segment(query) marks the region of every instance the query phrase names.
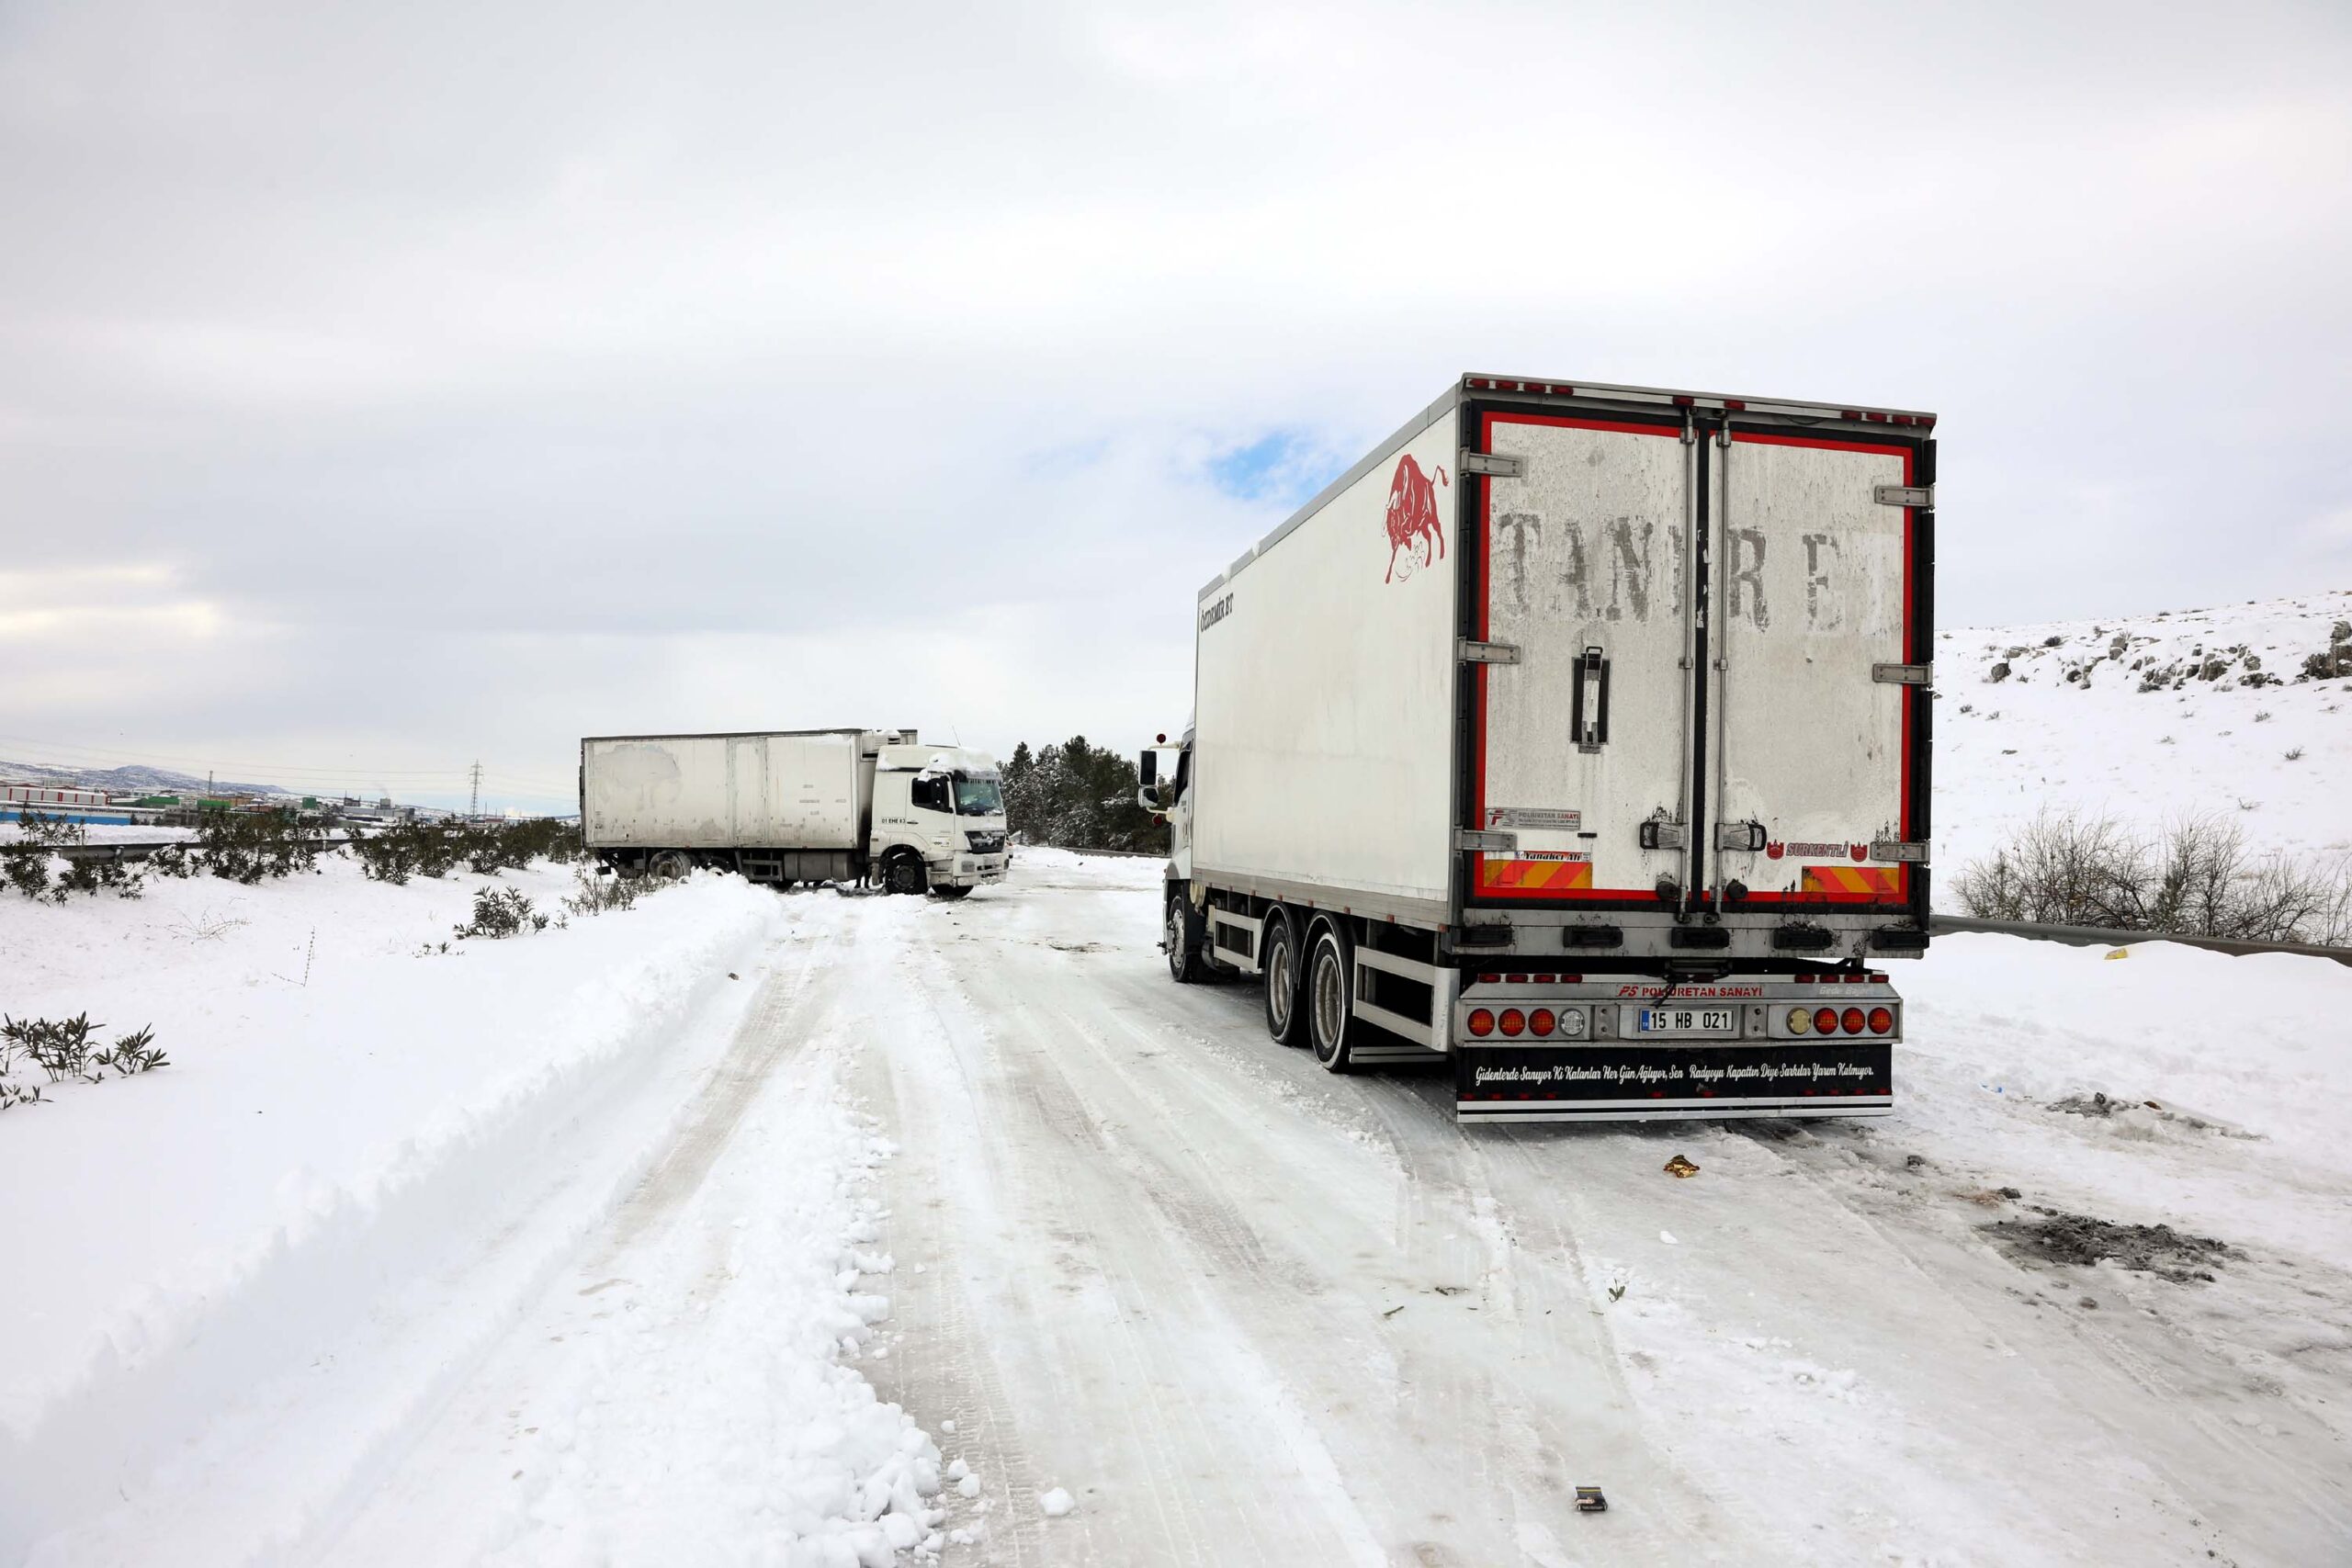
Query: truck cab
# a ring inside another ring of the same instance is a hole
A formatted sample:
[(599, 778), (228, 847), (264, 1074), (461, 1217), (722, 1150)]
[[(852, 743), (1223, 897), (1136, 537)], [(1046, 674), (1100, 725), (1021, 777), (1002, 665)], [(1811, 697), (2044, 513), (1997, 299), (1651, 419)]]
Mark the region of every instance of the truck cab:
[(1158, 816), (1170, 829), (1170, 857), (1164, 871), (1163, 949), (1168, 954), (1172, 976), (1180, 981), (1189, 980), (1198, 966), (1216, 966), (1205, 950), (1203, 910), (1191, 900), (1193, 733), (1189, 728), (1175, 744), (1164, 734), (1137, 756), (1138, 804)]
[(962, 898), (975, 887), (1003, 881), (1010, 860), (1001, 774), (993, 758), (962, 748), (886, 743), (876, 754), (868, 857), (875, 877), (893, 893), (933, 893), (947, 898)]

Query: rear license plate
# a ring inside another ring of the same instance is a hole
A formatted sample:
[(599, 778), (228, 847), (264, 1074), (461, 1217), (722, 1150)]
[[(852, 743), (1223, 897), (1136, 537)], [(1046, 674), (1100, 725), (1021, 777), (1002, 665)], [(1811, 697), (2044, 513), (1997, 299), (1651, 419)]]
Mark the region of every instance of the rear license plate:
[(1697, 1036), (1729, 1036), (1735, 1032), (1735, 1011), (1727, 1008), (1670, 1008), (1646, 1009), (1640, 1010), (1638, 1032), (1645, 1035)]

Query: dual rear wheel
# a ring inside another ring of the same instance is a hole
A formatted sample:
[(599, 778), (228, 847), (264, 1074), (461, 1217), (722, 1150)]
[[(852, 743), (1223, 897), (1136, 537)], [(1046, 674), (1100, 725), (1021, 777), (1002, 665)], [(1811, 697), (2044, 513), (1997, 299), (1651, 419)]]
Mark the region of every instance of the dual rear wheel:
[(1349, 1071), (1353, 1022), (1352, 966), (1349, 938), (1336, 923), (1322, 919), (1310, 927), (1302, 943), (1296, 916), (1290, 910), (1275, 910), (1265, 921), (1261, 964), (1266, 1022), (1270, 1035), (1280, 1044), (1307, 1046), (1326, 1069), (1337, 1073)]

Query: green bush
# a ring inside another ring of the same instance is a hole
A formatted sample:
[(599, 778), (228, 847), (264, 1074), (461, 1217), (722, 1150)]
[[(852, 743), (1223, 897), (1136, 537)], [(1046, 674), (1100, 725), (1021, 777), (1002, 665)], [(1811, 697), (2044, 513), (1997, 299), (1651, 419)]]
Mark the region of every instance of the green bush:
[(144, 874), (116, 860), (65, 856), (65, 871), (61, 874), (51, 872), (51, 862), (68, 849), (86, 843), (86, 830), (81, 824), (58, 817), (26, 810), (17, 820), (20, 835), (15, 842), (0, 847), (0, 879), (30, 899), (46, 897), (62, 905), (74, 893), (93, 895), (105, 888), (125, 897), (139, 897), (144, 886)]
[(495, 887), (486, 884), (476, 891), (471, 921), (454, 929), (458, 938), (503, 939), (529, 931), (541, 931), (548, 927), (550, 917), (535, 911), (533, 902), (518, 889)]
[(502, 870), (523, 869), (537, 858), (570, 863), (582, 852), (578, 827), (551, 819), (531, 819), (507, 823), (432, 822), (411, 819), (367, 835), (355, 829), (351, 848), (369, 878), (398, 884), (414, 874), (438, 879), (462, 863), (477, 874), (491, 875)]
[(282, 808), (255, 812), (220, 812), (208, 814), (199, 824), (195, 859), (200, 867), (215, 876), (250, 886), (266, 879), (283, 878), (296, 871), (315, 871), (322, 835), (318, 828), (303, 824), (295, 811)]

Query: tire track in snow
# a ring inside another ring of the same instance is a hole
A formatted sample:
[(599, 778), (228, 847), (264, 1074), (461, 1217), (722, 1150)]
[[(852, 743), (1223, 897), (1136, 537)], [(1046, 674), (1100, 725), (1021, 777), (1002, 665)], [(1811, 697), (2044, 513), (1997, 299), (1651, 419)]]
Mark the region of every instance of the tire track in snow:
[[(1024, 999), (984, 1010), (970, 999), (963, 975), (927, 959), (910, 971), (942, 1021), (924, 1036), (948, 1043), (958, 1065), (950, 1072), (930, 1050), (892, 1052), (893, 1075), (915, 1100), (950, 1081), (964, 1092), (938, 1096), (944, 1143), (967, 1146), (949, 1163), (965, 1176), (958, 1197), (981, 1223), (964, 1226), (965, 1256), (938, 1261), (972, 1275), (978, 1311), (1004, 1357), (1003, 1380), (1032, 1445), (1057, 1455), (1061, 1480), (1082, 1496), (1079, 1513), (1046, 1527), (1044, 1562), (1265, 1563), (1379, 1559), (1375, 1551), (1348, 1551), (1311, 1513), (1302, 1516), (1286, 1449), (1267, 1470), (1268, 1428), (1283, 1429), (1283, 1413), (1269, 1401), (1272, 1380), (1217, 1313), (1169, 1218), (1129, 1179), (1120, 1158), (1129, 1140), (1115, 1117), (1093, 1115), (1057, 1062), (1058, 1029), (1027, 999), (1073, 977), (989, 942), (974, 944), (975, 987)], [(1026, 1249), (1042, 1266), (1006, 1265), (1005, 1250)], [(1035, 1517), (1035, 1496), (1014, 1500)]]
[[(797, 950), (798, 964), (771, 969), (762, 979), (752, 1008), (690, 1110), (684, 1126), (615, 1215), (609, 1248), (616, 1254), (671, 1213), (699, 1187), (772, 1074), (813, 1034), (838, 1000), (837, 950), (822, 945)], [(854, 946), (855, 928), (845, 923), (832, 941), (842, 948)]]
[[(1302, 1190), (1308, 1212), (1341, 1196), (1359, 1201), (1388, 1192), (1390, 1171), (1364, 1172), (1362, 1148), (1348, 1171), (1299, 1167), (1302, 1150), (1336, 1140), (1328, 1125), (1295, 1123), (1293, 1111), (1220, 1061), (1163, 1056), (1167, 1030), (1148, 1009), (1082, 1003), (1060, 1010), (1058, 1033), (1092, 1048), (1089, 1085), (1115, 1078), (1121, 1110), (1145, 1128), (1208, 1128), (1252, 1145), (1246, 1156), (1227, 1142), (1216, 1162), (1148, 1137), (1128, 1156), (1146, 1191), (1206, 1194), (1161, 1209), (1179, 1222), (1215, 1216), (1187, 1236), (1210, 1262), (1243, 1263), (1272, 1253), (1277, 1267), (1221, 1289), (1227, 1311), (1261, 1347), (1261, 1357), (1317, 1393), (1363, 1388), (1368, 1359), (1396, 1395), (1387, 1415), (1391, 1452), (1376, 1456), (1345, 1428), (1319, 1441), (1351, 1440), (1347, 1472), (1357, 1504), (1388, 1519), (1396, 1548), (1430, 1562), (1449, 1560), (1445, 1543), (1417, 1537), (1410, 1517), (1464, 1529), (1495, 1502), (1552, 1497), (1552, 1521), (1572, 1529), (1556, 1461), (1543, 1466), (1544, 1442), (1526, 1445), (1540, 1461), (1534, 1470), (1497, 1442), (1493, 1415), (1508, 1350), (1468, 1317), (1472, 1303), (1441, 1299), (1445, 1326), (1387, 1325), (1334, 1343), (1335, 1314), (1382, 1321), (1358, 1292), (1320, 1280), (1306, 1258), (1380, 1256), (1379, 1243), (1394, 1247), (1385, 1203), (1355, 1203), (1362, 1212), (1344, 1222), (1334, 1215), (1279, 1245), (1249, 1226), (1241, 1212), (1278, 1215), (1282, 1204), (1249, 1189), (1259, 1171)], [(1510, 1538), (1475, 1547), (1466, 1561), (1504, 1561), (1551, 1537), (1543, 1520), (1531, 1516)], [(1611, 1530), (1611, 1551), (1623, 1562), (1645, 1554), (1623, 1526)], [(1659, 1551), (1687, 1550), (1679, 1528), (1659, 1529), (1657, 1519), (1637, 1529), (1660, 1533)], [(1468, 1279), (1483, 1276), (1476, 1242), (1456, 1254)], [(1023, 987), (1024, 1007), (1055, 1010), (1057, 999)], [(1133, 981), (1122, 971), (1101, 987), (1125, 995)], [(1474, 1231), (1476, 1215), (1464, 1212), (1453, 1220), (1455, 1235)], [(1482, 1469), (1468, 1477), (1460, 1473), (1464, 1456), (1476, 1456)], [(1362, 1191), (1332, 1191), (1335, 1179), (1361, 1183)], [(1448, 1117), (1441, 1148), (1459, 1138)], [(1250, 1237), (1244, 1250), (1232, 1245), (1237, 1230)], [(1203, 1135), (1197, 1143), (1220, 1149), (1220, 1139)]]

